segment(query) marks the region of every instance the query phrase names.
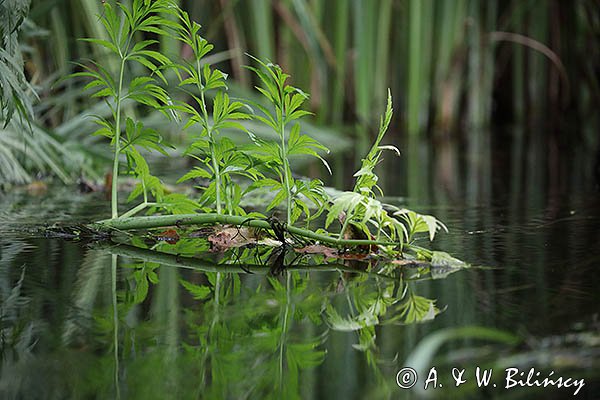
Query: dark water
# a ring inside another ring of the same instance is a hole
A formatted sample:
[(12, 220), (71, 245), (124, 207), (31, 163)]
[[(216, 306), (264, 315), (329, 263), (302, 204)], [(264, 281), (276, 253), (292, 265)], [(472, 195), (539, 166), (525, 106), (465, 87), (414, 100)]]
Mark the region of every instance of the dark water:
[[(143, 399), (295, 398), (318, 399), (341, 398), (570, 398), (584, 380), (576, 398), (595, 399), (600, 391), (599, 271), (600, 263), (600, 202), (587, 152), (553, 162), (540, 147), (523, 162), (513, 161), (520, 149), (490, 154), (480, 148), (459, 156), (459, 145), (435, 149), (414, 147), (404, 159), (387, 163), (384, 184), (389, 194), (406, 196), (387, 200), (438, 216), (451, 230), (435, 239), (433, 246), (470, 263), (473, 267), (446, 274), (442, 270), (377, 266), (374, 270), (390, 276), (342, 271), (353, 265), (323, 266), (320, 259), (306, 259), (275, 276), (268, 274), (269, 268), (250, 265), (261, 256), (246, 254), (244, 271), (233, 264), (233, 259), (206, 253), (207, 243), (183, 239), (175, 246), (160, 242), (154, 245), (156, 251), (180, 254), (155, 256), (141, 240), (136, 247), (88, 244), (43, 238), (34, 228), (42, 223), (91, 221), (108, 215), (108, 204), (101, 194), (79, 195), (74, 188), (53, 188), (37, 196), (20, 189), (0, 196), (0, 243), (1, 351), (0, 399), (128, 398)], [(401, 389), (396, 381), (399, 370), (413, 366), (419, 380), (412, 390)], [(523, 387), (532, 368), (531, 384), (550, 377), (556, 382), (548, 387)], [(477, 385), (476, 368), (493, 371), (490, 383)], [(456, 387), (452, 368), (464, 369), (464, 383)], [(557, 387), (558, 377), (572, 387)]]

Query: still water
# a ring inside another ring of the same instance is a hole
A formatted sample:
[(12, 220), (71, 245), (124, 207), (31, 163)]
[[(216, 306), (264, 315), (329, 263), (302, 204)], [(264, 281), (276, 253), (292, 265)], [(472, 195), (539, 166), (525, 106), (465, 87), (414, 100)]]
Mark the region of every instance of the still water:
[(24, 189), (0, 194), (0, 318), (2, 363), (0, 373), (0, 399), (219, 399), (294, 398), (313, 399), (444, 398), (569, 398), (596, 399), (600, 391), (599, 269), (600, 261), (600, 202), (588, 159), (575, 157), (554, 165), (536, 152), (522, 163), (476, 151), (466, 157), (457, 155), (457, 145), (435, 149), (415, 148), (402, 161), (388, 161), (384, 182), (389, 194), (406, 197), (385, 199), (441, 218), (451, 231), (438, 236), (432, 246), (469, 263), (469, 267), (456, 270), (435, 266), (372, 266), (372, 273), (348, 271), (366, 266), (354, 261), (334, 265), (317, 258), (302, 258), (273, 275), (260, 262), (273, 262), (277, 255), (251, 253), (211, 254), (205, 240), (182, 238), (176, 245), (133, 240), (133, 246), (75, 242), (46, 238), (36, 229), (40, 224), (86, 222), (108, 216), (108, 203), (101, 194), (79, 194), (73, 187), (51, 187), (46, 193), (31, 193)]

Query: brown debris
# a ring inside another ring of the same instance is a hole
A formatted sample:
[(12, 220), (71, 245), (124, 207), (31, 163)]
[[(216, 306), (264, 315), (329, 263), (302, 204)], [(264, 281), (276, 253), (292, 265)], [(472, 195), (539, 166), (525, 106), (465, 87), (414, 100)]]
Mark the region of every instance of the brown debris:
[(179, 241), (180, 237), (179, 233), (174, 229), (168, 229), (153, 237), (158, 241), (163, 241), (169, 244), (175, 244)]
[(281, 245), (281, 242), (269, 238), (265, 238), (258, 234), (258, 230), (244, 226), (240, 227), (234, 226), (221, 227), (220, 229), (207, 237), (213, 251), (221, 251), (230, 248), (261, 244), (271, 246), (277, 246)]
[(313, 254), (322, 254), (326, 257), (331, 258), (339, 258), (339, 253), (337, 249), (326, 246), (319, 244), (312, 244), (314, 245), (309, 245), (302, 248), (295, 249), (296, 253)]

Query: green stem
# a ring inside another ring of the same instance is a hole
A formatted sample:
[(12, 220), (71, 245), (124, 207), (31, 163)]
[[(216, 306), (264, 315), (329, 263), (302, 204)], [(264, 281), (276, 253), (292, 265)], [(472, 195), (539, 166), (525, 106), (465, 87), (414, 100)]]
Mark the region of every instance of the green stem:
[(126, 218), (131, 217), (147, 207), (156, 205), (157, 203), (153, 202), (149, 202), (146, 200), (142, 203), (141, 203), (135, 207), (126, 212), (126, 213), (122, 214), (120, 218)]
[(144, 178), (142, 176), (141, 182), (143, 190), (143, 203), (145, 204), (149, 203), (148, 202), (147, 188), (146, 187)]
[(201, 81), (202, 74), (200, 66), (200, 59), (196, 59), (196, 64), (198, 76), (198, 80), (197, 85), (200, 92), (201, 102), (200, 106), (203, 112), (204, 124), (209, 140), (209, 145), (211, 156), (211, 161), (215, 175), (216, 195), (216, 210), (218, 214), (222, 214), (221, 199), (221, 178), (219, 162), (216, 157), (215, 145), (213, 135), (213, 131), (212, 126), (209, 125), (209, 118), (205, 98), (205, 91)]
[[(111, 229), (124, 230), (147, 229), (174, 226), (218, 224), (227, 224), (239, 226), (244, 225), (256, 228), (271, 230), (271, 225), (267, 220), (261, 219), (252, 219), (245, 216), (238, 216), (209, 213), (204, 214), (191, 214), (169, 215), (134, 217), (102, 220), (91, 226), (98, 229), (108, 228)], [(314, 240), (321, 243), (325, 243), (337, 246), (358, 246), (365, 245), (398, 246), (402, 243), (362, 239), (348, 239), (338, 238), (289, 225), (284, 228), (291, 234)]]
[[(280, 113), (280, 128), (282, 159), (283, 163), (284, 183), (286, 191), (287, 224), (290, 227), (292, 223), (291, 217), (292, 211), (292, 201), (290, 180), (289, 173), (290, 169), (289, 164), (287, 157), (287, 153), (285, 135), (285, 127), (284, 118), (283, 103)], [(284, 98), (283, 92), (281, 91), (280, 95), (282, 100)]]
[(111, 261), (111, 288), (112, 298), (113, 326), (114, 367), (114, 379), (116, 398), (120, 398), (119, 369), (119, 344), (118, 337), (119, 321), (118, 314), (117, 293), (116, 286), (117, 274), (118, 254), (112, 254)]
[(120, 128), (122, 88), (126, 58), (122, 56), (120, 66), (118, 87), (116, 95), (115, 118), (115, 124), (114, 141), (115, 149), (113, 163), (112, 185), (111, 192), (111, 201), (112, 217), (113, 219), (118, 218), (118, 180), (119, 166), (120, 144)]
[(282, 147), (284, 167), (284, 178), (286, 190), (286, 194), (287, 222), (288, 226), (292, 224), (291, 213), (292, 215), (292, 197), (290, 180), (289, 171), (290, 171), (289, 162), (287, 158), (285, 144), (285, 131), (282, 127)]
[(350, 217), (346, 214), (343, 225), (342, 226), (341, 230), (339, 234), (339, 237), (340, 239), (343, 238), (345, 232), (349, 223), (350, 219)]
[(209, 136), (209, 146), (211, 154), (211, 159), (214, 171), (215, 171), (216, 199), (216, 211), (218, 214), (222, 214), (221, 199), (221, 178), (219, 164), (218, 160), (216, 158), (215, 146), (213, 140), (212, 131)]

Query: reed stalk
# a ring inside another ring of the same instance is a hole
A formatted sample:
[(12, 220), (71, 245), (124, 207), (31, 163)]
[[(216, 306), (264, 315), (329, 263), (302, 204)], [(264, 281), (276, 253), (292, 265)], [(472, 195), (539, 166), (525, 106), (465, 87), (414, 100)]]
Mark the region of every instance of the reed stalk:
[(420, 127), (420, 121), (421, 87), (423, 78), (421, 69), (422, 51), (422, 25), (423, 13), (421, 0), (409, 0), (408, 7), (408, 35), (408, 73), (407, 77), (408, 81), (407, 88), (407, 128), (409, 136), (418, 136)]
[(330, 109), (331, 115), (330, 119), (333, 124), (340, 125), (343, 121), (343, 110), (345, 99), (345, 91), (344, 82), (346, 75), (346, 64), (349, 24), (349, 2), (345, 1), (335, 1), (334, 15), (337, 17), (331, 22), (334, 24), (333, 35), (333, 44), (335, 56), (335, 75), (332, 87), (332, 104)]
[(252, 42), (256, 49), (254, 53), (258, 58), (265, 60), (274, 60), (275, 51), (274, 40), (275, 36), (274, 34), (275, 30), (272, 22), (273, 16), (270, 1), (268, 0), (254, 0), (250, 9), (250, 19), (247, 21), (251, 22), (250, 29), (253, 38)]

